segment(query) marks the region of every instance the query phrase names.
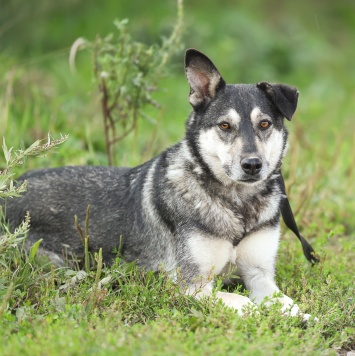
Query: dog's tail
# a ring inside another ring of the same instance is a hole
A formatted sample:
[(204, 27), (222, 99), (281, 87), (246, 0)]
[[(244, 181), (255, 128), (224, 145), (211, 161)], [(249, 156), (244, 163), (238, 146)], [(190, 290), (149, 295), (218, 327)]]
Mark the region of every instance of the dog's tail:
[(291, 208), (286, 192), (284, 180), (282, 174), (280, 176), (281, 187), (283, 196), (281, 203), (281, 208), (280, 206), (282, 216), (284, 221), (286, 225), (298, 238), (302, 244), (303, 252), (308, 261), (312, 263), (313, 266), (316, 263), (320, 262), (320, 261), (311, 245), (308, 242), (300, 233)]

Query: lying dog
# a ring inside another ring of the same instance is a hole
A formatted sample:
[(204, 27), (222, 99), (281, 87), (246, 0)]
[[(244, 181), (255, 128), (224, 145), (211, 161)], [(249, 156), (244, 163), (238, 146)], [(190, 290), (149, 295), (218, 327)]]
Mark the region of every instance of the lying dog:
[[(28, 181), (28, 190), (22, 197), (7, 201), (7, 218), (12, 226), (19, 225), (28, 210), (32, 219), (28, 239), (31, 243), (43, 238), (41, 246), (56, 265), (62, 264), (64, 245), (71, 255), (81, 256), (83, 248), (74, 225), (74, 214), (84, 221), (86, 208), (90, 203), (90, 248), (95, 251), (102, 247), (104, 261), (109, 264), (115, 257), (114, 249), (119, 247), (122, 238), (121, 254), (128, 261), (134, 261), (148, 269), (157, 270), (162, 267), (173, 275), (179, 270), (179, 276), (188, 287), (188, 291), (198, 297), (211, 295), (213, 286), (209, 276), (221, 274), (229, 264), (235, 264), (238, 272), (250, 293), (250, 298), (231, 293), (217, 292), (216, 296), (228, 306), (235, 308), (241, 313), (245, 306), (260, 302), (280, 291), (274, 282), (275, 265), (280, 233), (279, 221), (281, 192), (280, 177), (281, 162), (287, 143), (287, 132), (284, 126), (284, 117), (290, 121), (297, 107), (298, 91), (289, 85), (268, 83), (227, 85), (210, 59), (195, 49), (186, 51), (185, 68), (190, 90), (189, 98), (193, 111), (187, 122), (186, 136), (183, 140), (143, 165), (131, 168), (89, 167), (68, 167), (31, 171), (19, 179)], [(300, 310), (288, 296), (279, 296), (273, 299), (282, 302), (282, 310), (295, 316)], [(304, 313), (304, 320), (310, 316)]]

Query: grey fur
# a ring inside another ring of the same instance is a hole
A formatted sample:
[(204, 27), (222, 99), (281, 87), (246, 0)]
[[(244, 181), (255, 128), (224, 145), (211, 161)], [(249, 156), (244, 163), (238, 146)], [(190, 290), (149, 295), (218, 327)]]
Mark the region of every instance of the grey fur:
[[(188, 50), (186, 56), (186, 69), (188, 80), (191, 86), (190, 101), (194, 109), (187, 122), (186, 136), (182, 141), (146, 163), (133, 168), (89, 167), (67, 167), (38, 170), (26, 173), (19, 180), (28, 180), (28, 190), (22, 197), (8, 200), (6, 204), (6, 214), (11, 225), (16, 228), (29, 210), (31, 218), (31, 226), (28, 238), (30, 243), (42, 238), (41, 248), (50, 252), (53, 260), (63, 255), (64, 245), (68, 245), (70, 253), (80, 257), (83, 253), (83, 248), (74, 225), (74, 215), (78, 215), (79, 221), (84, 222), (87, 205), (91, 205), (90, 224), (90, 248), (95, 252), (102, 246), (104, 261), (109, 264), (115, 257), (114, 249), (119, 247), (121, 235), (123, 241), (122, 252), (126, 261), (135, 261), (148, 269), (157, 270), (161, 265), (171, 272), (180, 267), (182, 277), (190, 284), (202, 271), (189, 249), (187, 241), (191, 236), (202, 235), (218, 240), (228, 240), (234, 247), (253, 232), (279, 225), (280, 184), (278, 180), (281, 162), (287, 139), (287, 132), (284, 126), (284, 113), (290, 118), (296, 109), (298, 92), (293, 88), (281, 85), (283, 96), (279, 98), (280, 85), (264, 83), (245, 85), (226, 85), (216, 68), (208, 58), (196, 50)], [(210, 134), (221, 142), (217, 148), (233, 153), (230, 160), (218, 171), (212, 161), (220, 159), (207, 150), (208, 142), (202, 142), (201, 136)], [(241, 157), (262, 157), (263, 169), (260, 175), (250, 176), (240, 167)], [(267, 146), (273, 134), (281, 133), (282, 141), (276, 143), (279, 149), (278, 157), (273, 157), (273, 167), (267, 159), (263, 148)], [(250, 114), (256, 107), (272, 123), (272, 127), (264, 132), (251, 121)], [(227, 133), (217, 125), (229, 119), (229, 112), (236, 112), (240, 117), (239, 125), (231, 122), (231, 128)]]

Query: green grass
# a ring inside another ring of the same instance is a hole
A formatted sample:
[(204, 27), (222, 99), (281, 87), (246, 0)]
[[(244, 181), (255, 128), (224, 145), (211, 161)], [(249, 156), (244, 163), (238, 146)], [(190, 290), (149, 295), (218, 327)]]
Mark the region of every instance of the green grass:
[[(284, 172), (290, 200), (303, 235), (310, 241), (323, 262), (312, 268), (304, 258), (298, 240), (284, 229), (277, 265), (277, 282), (283, 292), (296, 300), (304, 311), (318, 317), (320, 322), (304, 326), (298, 318), (284, 318), (276, 308), (260, 308), (260, 314), (250, 313), (243, 317), (213, 300), (198, 302), (181, 294), (177, 287), (162, 274), (140, 271), (135, 266), (118, 260), (115, 265), (98, 273), (95, 269), (66, 291), (62, 288), (78, 272), (67, 269), (54, 270), (43, 258), (29, 256), (11, 249), (1, 256), (0, 277), (0, 355), (38, 355), (112, 354), (163, 355), (237, 354), (252, 355), (317, 355), (336, 354), (337, 347), (343, 350), (355, 349), (355, 217), (354, 79), (355, 4), (348, 2), (308, 2), (252, 1), (236, 3), (232, 1), (194, 1), (185, 4), (185, 46), (198, 48), (210, 56), (228, 82), (284, 82), (297, 86), (300, 91), (299, 107), (292, 121), (286, 123), (290, 131), (290, 148), (284, 163)], [(99, 10), (96, 1), (38, 2), (36, 9), (17, 0), (3, 6), (0, 16), (1, 63), (0, 76), (0, 128), (8, 146), (27, 147), (50, 132), (54, 139), (69, 133), (68, 140), (48, 156), (26, 160), (17, 173), (39, 167), (92, 164), (107, 165), (98, 91), (93, 83), (92, 60), (89, 52), (79, 52), (76, 75), (69, 72), (68, 57), (70, 44), (81, 35), (89, 39), (114, 31), (113, 19), (129, 17), (134, 37), (149, 43), (159, 40), (161, 34), (169, 35), (175, 16), (175, 1), (133, 2), (102, 1)], [(162, 107), (149, 113), (158, 123), (142, 121), (136, 133), (131, 135), (116, 148), (120, 165), (135, 165), (145, 161), (181, 138), (184, 133), (184, 123), (190, 110), (187, 100), (188, 86), (184, 78), (182, 52), (172, 62), (168, 77), (163, 80), (155, 97)], [(100, 289), (96, 279), (107, 281)], [(0, 158), (0, 168), (6, 163)]]

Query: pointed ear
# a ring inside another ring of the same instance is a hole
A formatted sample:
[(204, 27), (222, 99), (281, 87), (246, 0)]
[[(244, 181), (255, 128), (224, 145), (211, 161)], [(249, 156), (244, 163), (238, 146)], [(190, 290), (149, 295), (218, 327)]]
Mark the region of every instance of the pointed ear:
[(290, 121), (297, 107), (298, 98), (299, 94), (298, 90), (294, 87), (289, 86), (284, 84), (271, 84), (267, 82), (260, 82), (256, 86), (265, 92), (273, 103), (283, 116)]
[(191, 104), (195, 109), (202, 105), (206, 105), (216, 94), (221, 88), (225, 86), (225, 82), (210, 59), (202, 53), (194, 49), (187, 49), (185, 56), (185, 69), (186, 75), (190, 88), (189, 100)]

